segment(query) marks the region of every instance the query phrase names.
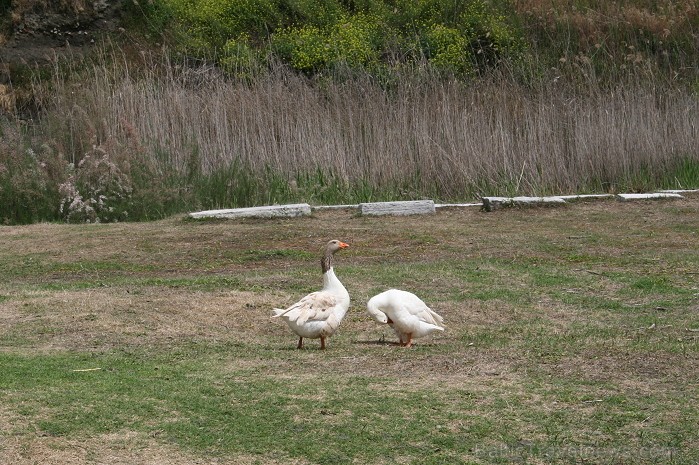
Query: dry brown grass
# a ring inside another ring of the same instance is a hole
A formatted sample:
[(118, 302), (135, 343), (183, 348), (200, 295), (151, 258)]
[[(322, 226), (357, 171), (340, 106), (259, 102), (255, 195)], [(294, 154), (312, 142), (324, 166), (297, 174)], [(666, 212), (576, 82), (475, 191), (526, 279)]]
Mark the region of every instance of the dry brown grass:
[[(390, 268), (408, 262), (451, 260), (475, 261), (482, 272), (499, 270), (490, 260), (526, 263), (534, 257), (549, 260), (554, 257), (541, 244), (610, 257), (610, 263), (576, 271), (583, 275), (592, 271), (601, 277), (592, 284), (595, 293), (611, 295), (619, 291), (621, 283), (603, 278), (604, 273), (624, 271), (627, 241), (635, 240), (638, 253), (650, 255), (656, 246), (674, 255), (690, 247), (696, 235), (691, 214), (669, 220), (671, 212), (696, 210), (696, 200), (690, 198), (670, 204), (583, 203), (567, 208), (485, 214), (472, 210), (439, 212), (437, 223), (431, 218), (364, 219), (345, 212), (316, 213), (313, 218), (298, 220), (186, 223), (179, 219), (150, 223), (79, 226), (48, 224), (3, 228), (2, 236), (12, 255), (30, 266), (35, 263), (47, 271), (24, 276), (22, 265), (12, 264), (4, 285), (6, 294), (16, 287), (68, 285), (65, 290), (24, 290), (19, 298), (3, 304), (4, 329), (41, 324), (54, 329), (28, 344), (31, 348), (83, 350), (97, 345), (105, 348), (141, 344), (145, 335), (149, 344), (164, 344), (171, 340), (197, 338), (208, 340), (234, 338), (249, 343), (263, 335), (284, 334), (283, 327), (269, 326), (269, 308), (293, 301), (303, 290), (290, 290), (288, 285), (313, 289), (321, 281), (313, 265), (305, 262), (303, 275), (293, 275), (300, 258), (279, 256), (270, 259), (230, 260), (251, 250), (293, 249), (312, 252), (328, 237), (339, 237), (351, 244), (351, 250), (338, 258), (339, 266), (363, 267), (383, 263)], [(436, 338), (434, 343), (445, 344), (464, 326), (506, 325), (522, 317), (522, 309), (508, 301), (481, 301), (453, 302), (448, 299), (435, 305), (446, 316), (455, 331)], [(345, 277), (354, 290), (353, 313), (345, 326), (357, 333), (356, 342), (369, 342), (378, 328), (363, 316), (362, 303), (378, 285), (367, 276)], [(585, 315), (543, 297), (533, 309), (561, 327), (586, 319)], [(260, 286), (257, 290), (202, 290), (167, 279), (214, 279), (220, 277), (242, 277), (243, 287)], [(635, 269), (673, 274), (691, 285), (692, 273), (660, 257), (636, 262)], [(434, 291), (464, 285), (460, 277), (435, 275), (423, 283), (407, 276), (405, 284)], [(598, 218), (620, 217), (612, 223), (632, 223), (628, 229), (608, 229)], [(526, 288), (528, 284), (516, 275), (508, 277), (511, 289)], [(102, 283), (97, 287), (71, 289), (72, 283)], [(584, 237), (599, 236), (607, 238), (595, 243), (593, 251)], [(162, 279), (166, 281), (143, 286), (142, 280)], [(631, 299), (631, 304), (643, 306), (644, 299)], [(570, 293), (584, 292), (586, 288), (569, 288)], [(520, 231), (526, 224), (526, 237)]]
[[(15, 105), (15, 96), (13, 90), (6, 85), (0, 83), (0, 110), (9, 113), (14, 111)], [(2, 42), (0, 39), (0, 46), (2, 46)]]
[[(0, 294), (10, 298), (0, 303), (0, 337), (5, 343), (0, 350), (25, 354), (69, 352), (100, 353), (123, 350), (165, 351), (183, 344), (237, 344), (248, 348), (249, 356), (216, 357), (217, 370), (229, 376), (228, 382), (259, 376), (310, 384), (328, 375), (347, 373), (379, 382), (386, 395), (436, 390), (447, 398), (452, 390), (470, 392), (478, 416), (498, 422), (511, 415), (514, 428), (531, 441), (546, 440), (547, 434), (518, 415), (523, 410), (549, 415), (575, 411), (584, 419), (599, 413), (598, 398), (656, 396), (664, 403), (688, 386), (688, 379), (699, 371), (692, 335), (678, 321), (691, 322), (697, 303), (654, 311), (651, 297), (624, 296), (621, 277), (663, 273), (673, 285), (697, 291), (695, 272), (680, 263), (696, 263), (699, 198), (692, 196), (676, 202), (627, 204), (608, 201), (576, 204), (567, 208), (481, 212), (474, 210), (441, 211), (435, 217), (363, 218), (344, 211), (316, 213), (312, 218), (264, 221), (186, 222), (179, 218), (150, 223), (79, 226), (43, 224), (0, 229), (5, 277)], [(5, 407), (0, 426), (19, 433), (6, 437), (2, 451), (18, 463), (206, 463), (203, 458), (128, 429), (83, 440), (23, 434), (22, 418)], [(270, 319), (270, 308), (291, 302), (320, 284), (318, 261), (289, 255), (243, 259), (250, 251), (293, 250), (314, 253), (329, 236), (349, 241), (351, 248), (337, 256), (336, 270), (354, 298), (348, 316), (323, 353), (310, 343), (307, 351), (294, 351), (295, 339), (286, 326)], [(419, 342), (415, 351), (395, 346), (393, 333), (376, 325), (363, 311), (367, 297), (386, 286), (405, 287), (422, 295), (445, 319), (447, 332)], [(564, 303), (557, 291), (588, 294), (600, 299), (624, 299), (639, 306), (634, 314)], [(500, 273), (491, 286), (518, 292), (515, 297), (472, 298), (485, 282), (455, 277), (450, 271), (459, 266), (485, 273)], [(540, 267), (580, 273), (581, 282), (559, 290), (556, 285), (531, 286), (526, 277)], [(534, 346), (527, 345), (527, 330), (536, 329), (539, 320), (551, 338), (574, 337), (580, 345), (557, 355), (548, 354), (543, 335)], [(541, 379), (561, 379), (584, 383), (585, 389), (565, 397)], [(223, 464), (276, 463), (257, 456), (235, 453), (206, 462)], [(583, 429), (569, 433), (568, 441), (605, 440), (609, 433)], [(239, 279), (232, 290), (221, 283), (202, 289), (187, 279), (214, 279), (220, 276)], [(673, 409), (653, 413), (653, 427), (665, 428), (679, 412)], [(580, 253), (607, 258), (583, 265), (567, 262), (566, 255)], [(470, 419), (458, 417), (443, 425), (457, 434), (470, 428)], [(657, 328), (650, 329), (628, 319), (656, 313)], [(685, 337), (687, 355), (658, 348)], [(575, 327), (612, 328), (613, 336), (603, 333), (578, 336)], [(480, 336), (499, 335), (506, 328), (506, 343), (491, 345)], [(339, 410), (327, 419), (328, 424), (341, 423), (352, 413)], [(417, 276), (405, 268), (428, 265), (427, 275)], [(539, 373), (539, 387), (530, 386), (532, 373)], [(116, 263), (121, 267), (104, 269), (95, 263)], [(649, 425), (625, 425), (629, 432)], [(395, 378), (396, 382), (387, 386), (382, 380)], [(635, 349), (634, 340), (645, 344)]]
[(590, 1), (532, 0), (518, 0), (513, 3), (517, 12), (523, 14), (530, 15), (551, 21), (568, 22), (580, 31), (587, 32), (596, 40), (604, 39), (600, 34), (610, 27), (628, 26), (645, 29), (659, 35), (668, 35), (673, 32), (683, 31), (697, 14), (697, 4), (692, 0), (667, 0), (648, 2), (641, 2), (634, 0), (609, 2), (603, 1)]
[[(262, 457), (253, 455), (238, 454), (232, 459), (213, 457), (204, 458), (184, 452), (175, 447), (166, 445), (154, 438), (133, 432), (126, 432), (106, 434), (85, 440), (69, 440), (47, 436), (28, 438), (17, 437), (3, 443), (3, 458), (8, 464), (17, 465), (69, 465), (91, 464), (98, 465), (258, 465), (262, 463), (272, 465), (286, 464), (293, 465), (303, 465), (309, 462), (298, 459), (286, 459), (281, 461), (271, 456)], [(15, 418), (5, 417), (12, 420), (2, 426), (10, 429), (16, 427)], [(6, 422), (0, 420), (0, 425)]]
[[(696, 160), (697, 127), (691, 123), (699, 117), (696, 97), (680, 89), (630, 82), (608, 89), (597, 88), (595, 75), (586, 77), (588, 88), (579, 92), (553, 78), (538, 90), (526, 89), (510, 81), (462, 83), (438, 81), (400, 83), (391, 94), (368, 81), (314, 86), (304, 79), (281, 71), (248, 85), (226, 81), (210, 70), (136, 80), (122, 71), (97, 68), (79, 91), (57, 82), (58, 91), (47, 104), (69, 114), (46, 132), (57, 132), (58, 152), (79, 157), (97, 141), (114, 141), (133, 157), (135, 145), (154, 167), (165, 162), (183, 175), (200, 166), (203, 173), (212, 173), (236, 161), (261, 176), (270, 169), (290, 182), (298, 175), (323, 170), (350, 184), (365, 182), (376, 189), (406, 185), (416, 191), (403, 193), (413, 197), (427, 194), (453, 199), (480, 194), (493, 195), (493, 190), (530, 194), (578, 192), (581, 188), (614, 191), (622, 184), (624, 189), (644, 189), (644, 183), (653, 182), (685, 160)], [(156, 152), (167, 158), (156, 162)], [(60, 122), (70, 120), (70, 128)], [(149, 68), (160, 69), (154, 62)]]
[(607, 73), (615, 74), (615, 70), (632, 70), (640, 75), (653, 75), (652, 81), (665, 73), (659, 69), (667, 71), (675, 79), (681, 75), (694, 81), (696, 65), (696, 25), (699, 18), (699, 8), (694, 0), (632, 1), (601, 2), (592, 0), (579, 2), (551, 0), (537, 1), (522, 0), (514, 2), (514, 7), (520, 17), (524, 18), (523, 24), (533, 42), (546, 45), (541, 47), (550, 55), (558, 54), (559, 63), (552, 65), (561, 70), (563, 75), (569, 77), (594, 75), (596, 79), (604, 79)]
[[(30, 328), (38, 318), (42, 325), (52, 328), (48, 333), (37, 332), (31, 342), (33, 349), (44, 351), (61, 350), (104, 350), (119, 347), (141, 345), (145, 335), (149, 344), (162, 345), (185, 339), (214, 341), (239, 333), (239, 341), (249, 343), (252, 335), (256, 338), (271, 331), (257, 322), (260, 311), (268, 311), (275, 303), (272, 295), (261, 296), (250, 292), (231, 292), (216, 294), (196, 292), (184, 293), (173, 290), (148, 289), (133, 295), (129, 289), (114, 289), (41, 293), (29, 293), (19, 301), (5, 307), (3, 319), (8, 328)], [(230, 319), (231, 312), (242, 312), (241, 318)], [(246, 317), (244, 313), (255, 314), (254, 318)]]

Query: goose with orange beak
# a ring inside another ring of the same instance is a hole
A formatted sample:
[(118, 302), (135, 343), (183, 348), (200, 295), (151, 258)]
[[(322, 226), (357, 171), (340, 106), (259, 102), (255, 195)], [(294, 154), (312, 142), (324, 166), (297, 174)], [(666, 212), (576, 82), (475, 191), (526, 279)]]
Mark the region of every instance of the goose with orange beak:
[(332, 240), (327, 243), (321, 262), (321, 266), (323, 274), (323, 288), (319, 291), (308, 294), (296, 303), (286, 309), (274, 309), (273, 317), (285, 320), (291, 330), (299, 336), (298, 349), (304, 349), (303, 338), (315, 339), (320, 338), (320, 349), (326, 349), (326, 339), (334, 334), (348, 310), (350, 303), (349, 294), (334, 272), (333, 265), (334, 254), (338, 251), (348, 247), (348, 244), (338, 240)]

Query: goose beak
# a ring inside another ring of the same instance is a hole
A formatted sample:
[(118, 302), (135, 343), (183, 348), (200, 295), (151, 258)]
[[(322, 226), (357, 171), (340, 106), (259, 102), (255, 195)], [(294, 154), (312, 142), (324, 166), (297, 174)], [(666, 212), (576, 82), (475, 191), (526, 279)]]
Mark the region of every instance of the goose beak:
[(349, 244), (342, 242), (340, 242), (339, 245), (340, 248), (343, 249), (349, 247)]

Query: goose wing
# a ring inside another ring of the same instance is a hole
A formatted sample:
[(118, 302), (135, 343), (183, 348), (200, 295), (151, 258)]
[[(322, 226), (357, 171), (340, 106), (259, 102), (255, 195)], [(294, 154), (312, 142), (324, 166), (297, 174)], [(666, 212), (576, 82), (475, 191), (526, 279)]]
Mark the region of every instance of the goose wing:
[(337, 299), (333, 294), (323, 291), (320, 291), (309, 294), (296, 303), (284, 310), (278, 309), (274, 310), (275, 314), (274, 317), (281, 317), (289, 321), (293, 321), (297, 324), (301, 325), (309, 321), (325, 321), (332, 315), (334, 310), (338, 303)]
[(421, 321), (432, 324), (436, 326), (441, 326), (443, 323), (443, 317), (435, 312), (431, 309), (429, 307), (425, 307), (422, 311), (418, 313), (418, 317)]
[(408, 312), (422, 322), (431, 324), (437, 326), (441, 326), (443, 323), (443, 317), (435, 312), (425, 304), (421, 301), (418, 302), (412, 302), (411, 305), (406, 305), (405, 307)]

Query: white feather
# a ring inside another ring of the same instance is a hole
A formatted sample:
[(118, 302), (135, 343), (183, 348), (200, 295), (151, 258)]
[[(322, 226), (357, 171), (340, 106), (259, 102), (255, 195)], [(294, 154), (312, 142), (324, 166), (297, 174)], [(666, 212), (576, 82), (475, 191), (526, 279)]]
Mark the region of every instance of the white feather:
[(416, 295), (406, 291), (395, 289), (390, 289), (371, 298), (367, 304), (367, 310), (374, 320), (380, 323), (388, 323), (394, 330), (399, 338), (401, 343), (409, 345), (413, 339), (424, 337), (438, 331), (443, 331), (443, 318), (431, 309)]
[[(273, 317), (285, 320), (289, 327), (301, 338), (321, 338), (322, 344), (325, 337), (329, 337), (337, 330), (349, 307), (350, 299), (348, 292), (336, 276), (331, 265), (328, 270), (323, 273), (323, 288), (319, 291), (308, 294), (300, 300), (286, 309), (273, 308)], [(338, 249), (331, 250), (331, 244), (339, 243), (343, 249), (347, 245), (339, 241), (329, 241), (328, 248), (331, 252), (326, 251), (326, 255), (333, 252)], [(299, 340), (299, 348), (302, 348), (302, 340)]]

